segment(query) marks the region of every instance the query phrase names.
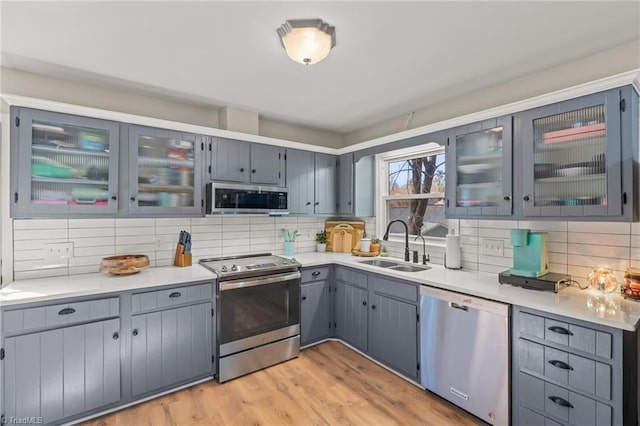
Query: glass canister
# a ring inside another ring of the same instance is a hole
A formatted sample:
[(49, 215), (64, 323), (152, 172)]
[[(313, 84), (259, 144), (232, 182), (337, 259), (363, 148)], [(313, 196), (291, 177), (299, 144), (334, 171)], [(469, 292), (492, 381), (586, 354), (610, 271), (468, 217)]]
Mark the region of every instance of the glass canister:
[(610, 269), (601, 267), (592, 269), (588, 275), (587, 279), (592, 289), (596, 290), (602, 293), (610, 293), (614, 291), (617, 287), (617, 280), (614, 274)]
[(625, 298), (636, 299), (640, 299), (640, 268), (634, 267), (630, 267), (625, 270), (624, 279), (621, 287), (622, 293)]

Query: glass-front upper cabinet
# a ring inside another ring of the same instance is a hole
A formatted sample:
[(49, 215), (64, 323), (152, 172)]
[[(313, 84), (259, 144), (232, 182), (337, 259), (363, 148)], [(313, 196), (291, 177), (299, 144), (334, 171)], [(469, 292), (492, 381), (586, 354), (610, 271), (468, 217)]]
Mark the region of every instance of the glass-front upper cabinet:
[(82, 215), (102, 214), (101, 215), (117, 214), (119, 124), (115, 122), (71, 115), (13, 107), (11, 111), (13, 129), (11, 133), (13, 141), (11, 156), (12, 207), (11, 212), (13, 217), (37, 217), (75, 214)]
[(617, 89), (528, 111), (522, 114), (523, 172), (523, 216), (620, 216), (622, 212), (621, 144), (620, 115), (620, 94)]
[(447, 218), (486, 216), (510, 216), (512, 212), (512, 116), (507, 116), (459, 127), (451, 131), (448, 142), (447, 151), (448, 169), (452, 171), (447, 174)]
[(157, 214), (172, 214), (199, 215), (203, 212), (202, 197), (202, 154), (206, 136), (132, 125), (129, 129), (129, 209), (130, 213)]

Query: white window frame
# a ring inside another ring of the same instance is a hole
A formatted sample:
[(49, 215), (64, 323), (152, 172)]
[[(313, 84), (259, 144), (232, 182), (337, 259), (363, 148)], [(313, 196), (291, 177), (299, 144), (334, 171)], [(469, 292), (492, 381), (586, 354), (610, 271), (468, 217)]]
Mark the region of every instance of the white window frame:
[[(376, 155), (376, 192), (377, 196), (375, 212), (376, 214), (376, 234), (380, 239), (384, 235), (389, 220), (387, 216), (387, 201), (394, 200), (417, 199), (445, 198), (445, 193), (439, 193), (420, 194), (410, 195), (389, 195), (389, 181), (388, 164), (389, 162), (405, 160), (432, 155), (445, 154), (445, 146), (432, 142), (426, 144), (398, 150), (388, 152)], [(389, 233), (389, 241), (394, 242), (400, 242), (404, 243), (404, 233)], [(445, 239), (437, 237), (424, 237), (428, 243), (442, 244)], [(412, 237), (409, 241), (413, 241)]]

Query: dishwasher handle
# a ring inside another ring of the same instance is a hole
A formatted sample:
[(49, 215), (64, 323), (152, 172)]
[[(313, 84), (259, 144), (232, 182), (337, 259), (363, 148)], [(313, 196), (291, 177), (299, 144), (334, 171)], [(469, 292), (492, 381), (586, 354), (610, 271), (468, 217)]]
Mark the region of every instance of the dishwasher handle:
[(461, 310), (467, 312), (469, 309), (469, 307), (465, 305), (460, 304), (453, 302), (449, 302), (449, 307), (455, 309)]

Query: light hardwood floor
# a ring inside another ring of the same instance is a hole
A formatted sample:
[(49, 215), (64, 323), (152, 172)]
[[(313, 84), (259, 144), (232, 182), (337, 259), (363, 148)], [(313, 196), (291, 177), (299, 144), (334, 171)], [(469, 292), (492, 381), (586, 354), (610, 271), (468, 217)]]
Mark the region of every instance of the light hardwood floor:
[(303, 350), (298, 358), (222, 384), (211, 381), (86, 422), (85, 426), (130, 425), (360, 425), (481, 425), (481, 421), (443, 400), (412, 385), (338, 342), (326, 342), (319, 345)]

